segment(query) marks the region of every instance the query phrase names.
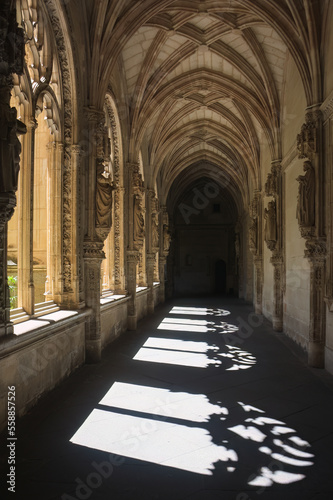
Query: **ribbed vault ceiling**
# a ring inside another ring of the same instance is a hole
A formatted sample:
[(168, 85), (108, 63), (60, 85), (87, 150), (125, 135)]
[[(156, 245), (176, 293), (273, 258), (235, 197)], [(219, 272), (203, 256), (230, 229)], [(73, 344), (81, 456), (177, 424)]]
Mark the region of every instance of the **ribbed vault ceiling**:
[[(309, 105), (319, 98), (316, 82), (316, 61), (313, 56), (319, 43), (318, 30), (313, 4), (307, 0), (190, 0), (130, 1), (102, 2), (99, 12), (91, 11), (92, 20), (98, 52), (96, 74), (106, 88), (117, 67), (122, 66), (130, 130), (129, 161), (135, 161), (141, 148), (146, 148), (152, 186), (156, 179), (160, 185), (170, 187), (178, 174), (192, 165), (212, 164), (233, 176), (233, 182), (241, 186), (243, 201), (247, 202), (249, 186), (260, 188), (260, 137), (264, 136), (270, 148), (272, 160), (280, 158), (281, 106), (286, 61), (288, 54), (293, 58), (301, 76), (304, 92)], [(310, 42), (314, 48), (311, 56)]]

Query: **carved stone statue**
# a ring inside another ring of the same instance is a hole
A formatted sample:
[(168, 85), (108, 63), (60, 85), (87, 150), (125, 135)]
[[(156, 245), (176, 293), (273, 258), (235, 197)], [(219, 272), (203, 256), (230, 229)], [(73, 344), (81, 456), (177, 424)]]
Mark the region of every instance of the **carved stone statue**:
[(310, 161), (305, 161), (303, 167), (305, 175), (301, 175), (296, 178), (299, 183), (299, 187), (297, 205), (297, 211), (296, 215), (300, 226), (304, 226), (309, 227), (314, 226), (315, 222), (315, 174), (314, 169)]
[(171, 240), (171, 235), (167, 225), (164, 225), (163, 228), (163, 248), (164, 252), (168, 252), (170, 248)]
[(110, 172), (105, 171), (104, 162), (97, 161), (97, 167), (96, 190), (96, 227), (103, 228), (111, 228), (112, 222), (112, 192), (114, 188)]
[(158, 212), (154, 211), (152, 214), (152, 247), (154, 248), (158, 248), (159, 246), (159, 221)]
[(15, 193), (18, 186), (18, 178), (20, 163), (21, 144), (17, 136), (17, 135), (26, 133), (26, 127), (21, 121), (17, 120), (17, 113), (16, 109), (8, 104), (10, 99), (10, 90), (9, 86), (4, 88), (0, 89), (0, 192), (7, 192)]
[(134, 199), (134, 239), (137, 243), (143, 240), (145, 235), (144, 222), (143, 209), (142, 202), (142, 198), (140, 195), (136, 195)]
[(267, 245), (269, 249), (274, 249), (277, 239), (277, 231), (276, 210), (276, 206), (275, 201), (270, 201), (268, 204), (268, 208), (265, 208), (265, 216), (264, 214), (265, 221), (264, 238)]

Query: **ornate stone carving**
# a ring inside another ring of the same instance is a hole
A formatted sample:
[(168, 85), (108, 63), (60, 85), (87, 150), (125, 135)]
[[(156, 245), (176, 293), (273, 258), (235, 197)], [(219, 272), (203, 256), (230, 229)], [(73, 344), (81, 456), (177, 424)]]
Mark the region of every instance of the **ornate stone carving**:
[(133, 209), (134, 215), (133, 213), (134, 219), (134, 240), (135, 244), (141, 246), (143, 242), (145, 235), (145, 228), (144, 221), (142, 196), (138, 194), (134, 196), (134, 205)]
[(87, 259), (100, 259), (100, 260), (105, 258), (105, 255), (103, 249), (103, 242), (101, 241), (85, 241), (83, 245), (84, 254), (84, 258)]
[(317, 133), (318, 121), (321, 117), (321, 112), (319, 110), (315, 111), (306, 113), (305, 122), (302, 126), (300, 134), (297, 135), (297, 145), (298, 155), (301, 160), (307, 158), (311, 160), (318, 150), (317, 139)]
[(266, 196), (276, 196), (278, 193), (278, 183), (280, 171), (280, 166), (276, 166), (274, 165), (272, 166), (272, 170), (269, 174), (268, 172), (267, 180), (265, 184), (265, 192)]
[(140, 256), (138, 251), (132, 251), (128, 250), (126, 256), (127, 254), (127, 262), (129, 263), (133, 263), (137, 264), (139, 261)]
[(252, 218), (249, 228), (249, 248), (250, 250), (254, 255), (257, 251), (257, 220), (256, 218)]
[(169, 251), (171, 243), (171, 233), (170, 233), (168, 225), (165, 224), (163, 227), (163, 250), (164, 254), (167, 254)]
[(154, 211), (151, 216), (152, 230), (152, 246), (153, 250), (158, 251), (159, 245), (159, 212), (155, 211)]
[(265, 220), (264, 239), (266, 243), (268, 248), (272, 251), (275, 249), (277, 241), (277, 231), (276, 208), (276, 203), (274, 199), (268, 203), (268, 208), (265, 208), (265, 214), (264, 216)]
[(120, 185), (121, 180), (120, 177), (120, 159), (119, 142), (115, 115), (111, 105), (107, 98), (105, 103), (110, 123), (113, 142), (113, 174), (115, 191), (114, 189), (114, 270), (114, 284), (116, 288), (122, 287), (122, 271), (123, 265), (121, 255), (121, 241), (122, 237), (121, 224), (122, 197), (125, 190)]
[(157, 252), (159, 248), (159, 213), (160, 215), (159, 209), (158, 198), (157, 200), (155, 192), (153, 189), (149, 189), (148, 191), (149, 205), (150, 219), (151, 229), (151, 248), (153, 252)]
[(263, 278), (263, 262), (262, 257), (258, 256), (254, 256), (254, 262), (256, 273), (255, 299), (255, 310), (257, 314), (262, 314), (262, 300)]
[(27, 130), (26, 126), (16, 118), (17, 112), (14, 107), (11, 108), (9, 104), (10, 100), (10, 88), (9, 86), (0, 89), (0, 192), (5, 193), (15, 193), (17, 190), (20, 162), (21, 144), (17, 136), (21, 134), (25, 134)]
[(249, 206), (249, 214), (251, 219), (249, 227), (249, 249), (255, 256), (258, 252), (259, 241), (258, 236), (258, 220), (259, 216), (260, 206), (261, 192), (256, 192)]
[[(72, 104), (74, 101), (72, 98), (72, 83), (71, 72), (67, 56), (67, 51), (60, 21), (58, 15), (57, 8), (52, 0), (44, 0), (56, 42), (57, 48), (57, 52), (61, 69), (61, 82), (63, 91), (64, 113), (64, 151), (63, 174), (63, 264), (64, 292), (69, 293), (73, 291), (72, 284), (73, 256), (72, 239), (71, 237), (73, 224), (76, 225), (76, 221), (72, 221), (73, 205), (76, 201), (73, 197), (72, 186), (72, 121)], [(82, 272), (80, 278), (81, 281), (83, 279)]]
[(303, 167), (305, 174), (297, 177), (297, 181), (299, 182), (299, 187), (297, 203), (297, 210), (296, 214), (303, 237), (309, 237), (314, 233), (315, 217), (315, 171), (310, 161), (305, 161)]
[(284, 261), (282, 252), (278, 251), (274, 251), (271, 258), (271, 262), (274, 268), (274, 299), (273, 322), (273, 328), (278, 331), (283, 331), (283, 295), (285, 287), (284, 278)]
[(114, 186), (112, 181), (110, 172), (106, 171), (104, 167), (104, 163), (97, 160), (96, 185), (96, 229), (104, 229), (107, 236), (111, 228), (112, 222), (112, 193), (114, 189)]
[(324, 262), (325, 262), (327, 254), (326, 244), (325, 240), (313, 239), (307, 239), (306, 244), (305, 257), (311, 262), (316, 264), (320, 264)]
[(0, 231), (4, 231), (4, 226), (11, 218), (14, 212), (14, 209), (16, 205), (16, 197), (14, 193), (0, 193)]

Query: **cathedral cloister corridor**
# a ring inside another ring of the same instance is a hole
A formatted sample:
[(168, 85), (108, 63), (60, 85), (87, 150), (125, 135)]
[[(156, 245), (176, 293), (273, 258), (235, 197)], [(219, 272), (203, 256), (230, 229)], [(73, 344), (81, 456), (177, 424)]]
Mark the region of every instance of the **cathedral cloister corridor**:
[(333, 0), (0, 0), (0, 392), (1, 488), (20, 499), (199, 499), (330, 499), (333, 495), (331, 445), (333, 354)]
[(158, 308), (154, 316), (144, 319), (135, 333), (128, 332), (105, 350), (100, 365), (85, 365), (40, 402), (20, 422), (18, 435), (19, 449), (17, 467), (19, 471), (15, 498), (40, 500), (107, 499), (123, 500), (142, 499), (242, 500), (247, 499), (330, 499), (332, 492), (331, 474), (333, 462), (332, 455), (333, 381), (329, 375), (307, 367), (303, 351), (295, 346), (291, 352), (288, 339), (272, 330), (271, 325), (239, 299), (214, 297), (202, 299), (179, 299)]

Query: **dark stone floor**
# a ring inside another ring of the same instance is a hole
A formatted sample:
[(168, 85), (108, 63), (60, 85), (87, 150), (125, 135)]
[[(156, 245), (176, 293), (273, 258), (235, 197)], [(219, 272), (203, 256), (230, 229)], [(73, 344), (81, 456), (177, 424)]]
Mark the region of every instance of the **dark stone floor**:
[[(0, 498), (46, 500), (137, 500), (214, 500), (307, 499), (326, 500), (333, 498), (333, 378), (323, 370), (315, 370), (306, 366), (305, 354), (282, 334), (275, 333), (268, 322), (255, 315), (251, 307), (234, 298), (207, 297), (202, 299), (179, 299), (158, 308), (154, 316), (141, 321), (137, 332), (127, 332), (105, 350), (100, 364), (84, 366), (44, 398), (24, 417), (17, 421), (16, 466), (16, 494), (5, 492)], [(7, 449), (4, 434), (1, 441), (1, 487), (5, 486)]]

